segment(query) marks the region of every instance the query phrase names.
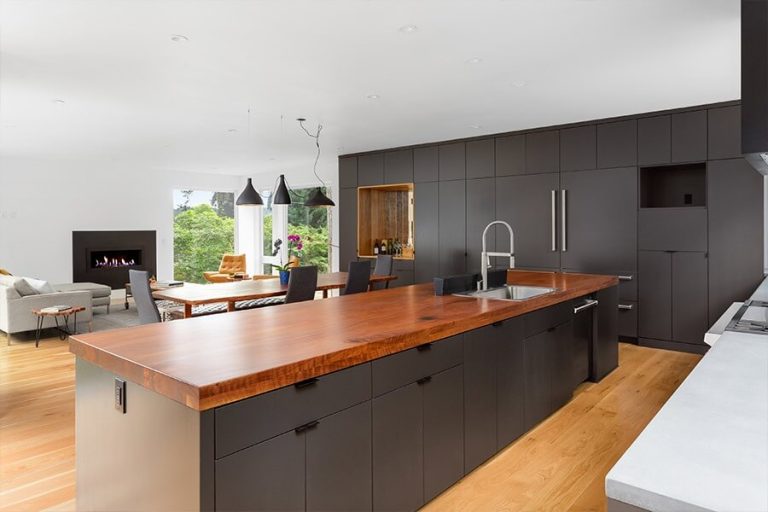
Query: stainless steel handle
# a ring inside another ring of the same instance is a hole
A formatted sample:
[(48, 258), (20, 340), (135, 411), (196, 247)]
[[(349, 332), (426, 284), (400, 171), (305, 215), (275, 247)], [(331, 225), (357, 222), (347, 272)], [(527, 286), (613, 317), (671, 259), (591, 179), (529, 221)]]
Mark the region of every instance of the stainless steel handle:
[(618, 278), (621, 281), (631, 281), (633, 280), (633, 276), (631, 275), (619, 275)]
[(598, 300), (589, 299), (587, 300), (586, 300), (584, 304), (580, 306), (574, 308), (573, 312), (576, 314), (587, 309), (589, 309), (599, 304)]
[(557, 244), (556, 221), (556, 201), (557, 190), (551, 190), (551, 252), (557, 252)]
[(619, 304), (618, 307), (619, 310), (632, 310), (634, 307), (634, 305), (632, 304)]
[(562, 232), (561, 237), (561, 248), (562, 252), (567, 252), (567, 189), (561, 189), (561, 215), (562, 219), (561, 224), (561, 228)]

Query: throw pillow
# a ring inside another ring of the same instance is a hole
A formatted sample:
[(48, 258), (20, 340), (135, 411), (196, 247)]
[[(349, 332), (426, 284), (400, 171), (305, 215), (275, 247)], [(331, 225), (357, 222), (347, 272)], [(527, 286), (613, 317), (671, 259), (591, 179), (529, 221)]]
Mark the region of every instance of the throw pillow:
[(38, 295), (39, 293), (27, 280), (22, 278), (17, 280), (14, 286), (17, 292), (23, 297), (33, 295)]
[(12, 276), (12, 274), (8, 271), (6, 269), (0, 268), (0, 275)]
[(40, 294), (45, 294), (54, 293), (57, 291), (47, 281), (30, 278), (23, 278)]

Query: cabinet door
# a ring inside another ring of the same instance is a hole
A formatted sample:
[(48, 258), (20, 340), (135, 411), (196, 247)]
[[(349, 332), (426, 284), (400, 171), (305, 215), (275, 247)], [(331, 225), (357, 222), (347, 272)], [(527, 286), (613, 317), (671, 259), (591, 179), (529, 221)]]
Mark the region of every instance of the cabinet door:
[(596, 312), (597, 318), (592, 346), (592, 363), (590, 369), (590, 381), (599, 381), (618, 366), (618, 302), (619, 292), (618, 287), (612, 287), (595, 292), (598, 303)]
[(465, 210), (466, 200), (464, 179), (439, 183), (439, 272), (439, 276), (446, 276), (465, 272), (465, 257), (466, 218)]
[(559, 171), (559, 131), (555, 130), (550, 131), (529, 133), (525, 135), (525, 151), (526, 173), (550, 173)]
[(561, 171), (566, 171), (587, 170), (596, 168), (596, 124), (560, 130), (560, 167)]
[(708, 317), (708, 296), (707, 263), (706, 253), (696, 252), (677, 252), (672, 255), (672, 340), (682, 342), (703, 344), (703, 338), (709, 326)]
[(372, 510), (372, 484), (370, 476), (372, 467), (371, 456), (372, 443), (371, 438), (371, 405), (369, 401), (324, 418), (312, 429), (306, 432), (306, 509), (311, 511), (344, 510)]
[(384, 159), (382, 153), (369, 154), (358, 156), (358, 186), (363, 186), (380, 185), (384, 183)]
[(642, 277), (642, 281), (639, 285), (639, 322), (638, 331), (640, 337), (662, 340), (670, 340), (672, 335), (672, 319), (671, 315), (672, 301), (672, 270), (671, 253), (656, 251), (639, 251), (639, 272)]
[[(573, 377), (572, 384), (574, 388), (589, 378), (590, 362), (590, 351), (592, 344), (595, 320), (594, 313), (594, 308), (589, 308), (574, 314), (573, 327), (573, 345), (572, 350), (573, 358), (572, 373)], [(584, 303), (584, 297), (573, 301), (574, 308)]]
[(707, 110), (696, 111), (676, 114), (672, 115), (671, 122), (671, 138), (672, 142), (671, 153), (673, 163), (697, 161), (703, 161), (707, 159)]
[(489, 177), (495, 176), (495, 152), (494, 139), (486, 139), (484, 140), (471, 141), (466, 143), (466, 178), (471, 179)]
[(594, 272), (634, 271), (637, 267), (637, 168), (629, 168), (564, 173), (560, 176), (562, 189), (566, 191), (566, 245), (561, 256), (563, 269)]
[(414, 225), (415, 233), (414, 242), (416, 251), (414, 264), (415, 268), (415, 283), (431, 282), (433, 278), (439, 275), (440, 260), (438, 218), (439, 206), (439, 187), (437, 182), (416, 183), (414, 194)]
[(349, 262), (357, 260), (357, 189), (341, 189), (339, 203), (340, 270), (345, 272), (348, 268)]
[(711, 109), (708, 112), (708, 159), (740, 158), (742, 154), (741, 141), (741, 105)]
[(551, 360), (552, 368), (550, 372), (550, 387), (552, 395), (551, 397), (550, 414), (564, 405), (571, 399), (574, 388), (573, 373), (574, 350), (573, 335), (573, 319), (568, 322), (558, 325), (551, 333)]
[[(535, 268), (555, 270), (560, 268), (560, 253), (556, 246), (553, 251), (552, 223), (557, 221), (557, 212), (553, 220), (551, 209), (551, 193), (559, 189), (559, 173), (504, 177), (496, 179), (496, 205), (497, 219), (507, 221), (513, 229), (515, 246), (516, 266), (523, 268)], [(498, 251), (507, 251), (509, 247), (509, 236), (506, 229), (497, 229), (497, 239), (496, 246)]]
[(497, 452), (497, 351), (499, 327), (488, 326), (465, 333), (464, 350), (464, 404), (465, 410), (464, 467), (467, 474)]
[(671, 159), (671, 119), (669, 115), (638, 119), (638, 162), (641, 166), (645, 165), (666, 164), (670, 163)]
[(413, 150), (409, 149), (387, 152), (384, 156), (384, 182), (388, 184), (392, 184), (409, 183), (413, 182), (414, 170)]
[(357, 187), (357, 157), (343, 157), (339, 159), (339, 188), (353, 188)]
[(525, 421), (524, 417), (525, 403), (524, 359), (523, 350), (523, 321), (522, 317), (507, 320), (497, 326), (493, 326), (497, 331), (497, 353), (496, 357), (497, 377), (497, 429), (497, 450), (501, 449), (525, 433)]
[(430, 380), (422, 385), (424, 406), (424, 500), (429, 501), (456, 482), (461, 479), (464, 473), (464, 432), (463, 428), (464, 416), (462, 366), (457, 366), (431, 376)]
[(305, 509), (305, 435), (289, 432), (245, 449), (215, 461), (216, 484), (215, 501), (217, 510), (238, 511), (293, 511)]
[(495, 142), (495, 160), (496, 176), (505, 176), (516, 175), (525, 173), (525, 134), (514, 135), (497, 138)]
[[(467, 255), (466, 272), (480, 272), (481, 268), (482, 236), (483, 231), (487, 224), (495, 220), (495, 178), (466, 180), (466, 224), (466, 249)], [(489, 230), (486, 240), (488, 251), (494, 251), (496, 246), (496, 226)], [(508, 266), (508, 262), (501, 259), (492, 259), (491, 263)]]
[(637, 120), (622, 121), (607, 123), (598, 125), (597, 130), (597, 159), (599, 168), (611, 168), (631, 166), (635, 166), (637, 162)]
[(423, 487), (423, 402), (421, 386), (414, 383), (373, 399), (373, 509), (384, 511), (416, 510), (424, 504)]
[(466, 165), (465, 146), (465, 142), (458, 142), (456, 143), (440, 145), (438, 149), (439, 177), (439, 181), (458, 180), (463, 180), (467, 177), (465, 169)]
[(439, 180), (438, 159), (438, 149), (436, 145), (429, 147), (415, 148), (413, 156), (414, 162), (414, 182), (420, 183), (427, 182), (435, 182)]
[(554, 329), (545, 331), (524, 340), (523, 344), (524, 348), (525, 402), (525, 418), (526, 430), (529, 430), (548, 416), (552, 411), (552, 391), (551, 387), (554, 351), (553, 335)]

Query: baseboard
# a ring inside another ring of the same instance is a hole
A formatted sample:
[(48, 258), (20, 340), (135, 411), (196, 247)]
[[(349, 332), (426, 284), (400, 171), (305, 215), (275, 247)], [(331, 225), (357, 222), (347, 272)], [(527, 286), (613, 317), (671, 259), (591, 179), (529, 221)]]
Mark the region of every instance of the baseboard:
[(704, 355), (710, 348), (708, 345), (700, 344), (695, 344), (671, 341), (642, 338), (638, 338), (638, 345), (647, 347), (698, 354)]

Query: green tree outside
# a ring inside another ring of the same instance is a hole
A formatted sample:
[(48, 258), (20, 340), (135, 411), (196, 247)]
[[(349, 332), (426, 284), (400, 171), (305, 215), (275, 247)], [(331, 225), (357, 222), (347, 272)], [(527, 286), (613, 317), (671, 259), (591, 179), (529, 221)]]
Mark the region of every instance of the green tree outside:
[(210, 204), (201, 204), (176, 212), (174, 223), (174, 279), (194, 283), (204, 283), (203, 271), (217, 271), (223, 254), (233, 252), (234, 246), (235, 221), (233, 217), (219, 215)]

